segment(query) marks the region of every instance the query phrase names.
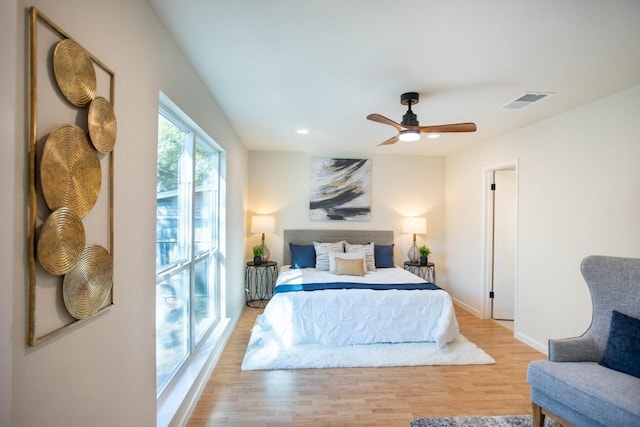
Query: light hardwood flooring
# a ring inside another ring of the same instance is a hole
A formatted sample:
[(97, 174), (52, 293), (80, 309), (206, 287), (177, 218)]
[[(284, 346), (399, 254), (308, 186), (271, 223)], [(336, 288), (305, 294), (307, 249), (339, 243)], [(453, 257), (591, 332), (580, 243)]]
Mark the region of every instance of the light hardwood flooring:
[(511, 331), (491, 320), (482, 320), (456, 306), (456, 313), (462, 334), (482, 348), (497, 361), (494, 365), (438, 366), (288, 370), (272, 371), (241, 371), (240, 366), (255, 318), (263, 310), (246, 307), (190, 419), (188, 426), (408, 426), (413, 418), (443, 416), (525, 414), (530, 413), (529, 387), (526, 382), (526, 369), (529, 361), (545, 358), (543, 354), (516, 340)]

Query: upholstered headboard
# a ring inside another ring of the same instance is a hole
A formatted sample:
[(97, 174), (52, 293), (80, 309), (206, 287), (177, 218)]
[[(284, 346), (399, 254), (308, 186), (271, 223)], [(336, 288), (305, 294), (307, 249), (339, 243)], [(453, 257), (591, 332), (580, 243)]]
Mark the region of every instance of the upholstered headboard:
[(343, 240), (353, 244), (363, 244), (371, 242), (380, 245), (389, 245), (394, 243), (393, 235), (393, 231), (349, 230), (284, 230), (283, 251), (283, 265), (291, 264), (291, 256), (289, 247), (289, 243), (304, 245), (311, 244), (315, 241), (320, 242), (333, 242)]

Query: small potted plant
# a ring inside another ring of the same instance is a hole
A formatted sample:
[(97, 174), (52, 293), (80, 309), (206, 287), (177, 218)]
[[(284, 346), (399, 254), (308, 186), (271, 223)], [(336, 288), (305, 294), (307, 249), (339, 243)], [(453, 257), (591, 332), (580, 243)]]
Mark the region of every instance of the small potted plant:
[(255, 266), (261, 265), (262, 257), (263, 253), (263, 249), (261, 245), (255, 245), (257, 246), (253, 246), (252, 250), (253, 254), (253, 262)]
[(431, 252), (430, 248), (425, 245), (421, 245), (418, 249), (420, 256), (420, 265), (422, 266), (426, 266), (428, 262), (428, 256)]

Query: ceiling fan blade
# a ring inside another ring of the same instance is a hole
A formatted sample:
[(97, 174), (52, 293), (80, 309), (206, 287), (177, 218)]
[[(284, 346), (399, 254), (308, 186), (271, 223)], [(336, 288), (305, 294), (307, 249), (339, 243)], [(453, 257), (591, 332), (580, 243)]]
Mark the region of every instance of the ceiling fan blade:
[(473, 132), (477, 130), (475, 123), (458, 123), (456, 124), (451, 124), (428, 126), (420, 126), (419, 129), (421, 133), (436, 133), (459, 132)]
[(377, 145), (379, 146), (395, 144), (399, 139), (399, 135), (397, 135)]
[(405, 130), (406, 128), (394, 121), (379, 114), (368, 114), (367, 119), (384, 124), (386, 124), (392, 126), (398, 130), (399, 131)]

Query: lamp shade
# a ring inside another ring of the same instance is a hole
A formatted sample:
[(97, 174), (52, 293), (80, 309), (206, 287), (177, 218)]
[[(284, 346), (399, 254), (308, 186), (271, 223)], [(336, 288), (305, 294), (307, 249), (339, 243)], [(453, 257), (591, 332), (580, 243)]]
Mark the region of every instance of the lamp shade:
[(270, 215), (256, 215), (252, 216), (251, 223), (251, 233), (271, 233), (275, 232), (275, 220), (274, 216)]
[(427, 234), (427, 225), (426, 218), (420, 217), (405, 217), (404, 220), (402, 230), (403, 233), (414, 234)]

